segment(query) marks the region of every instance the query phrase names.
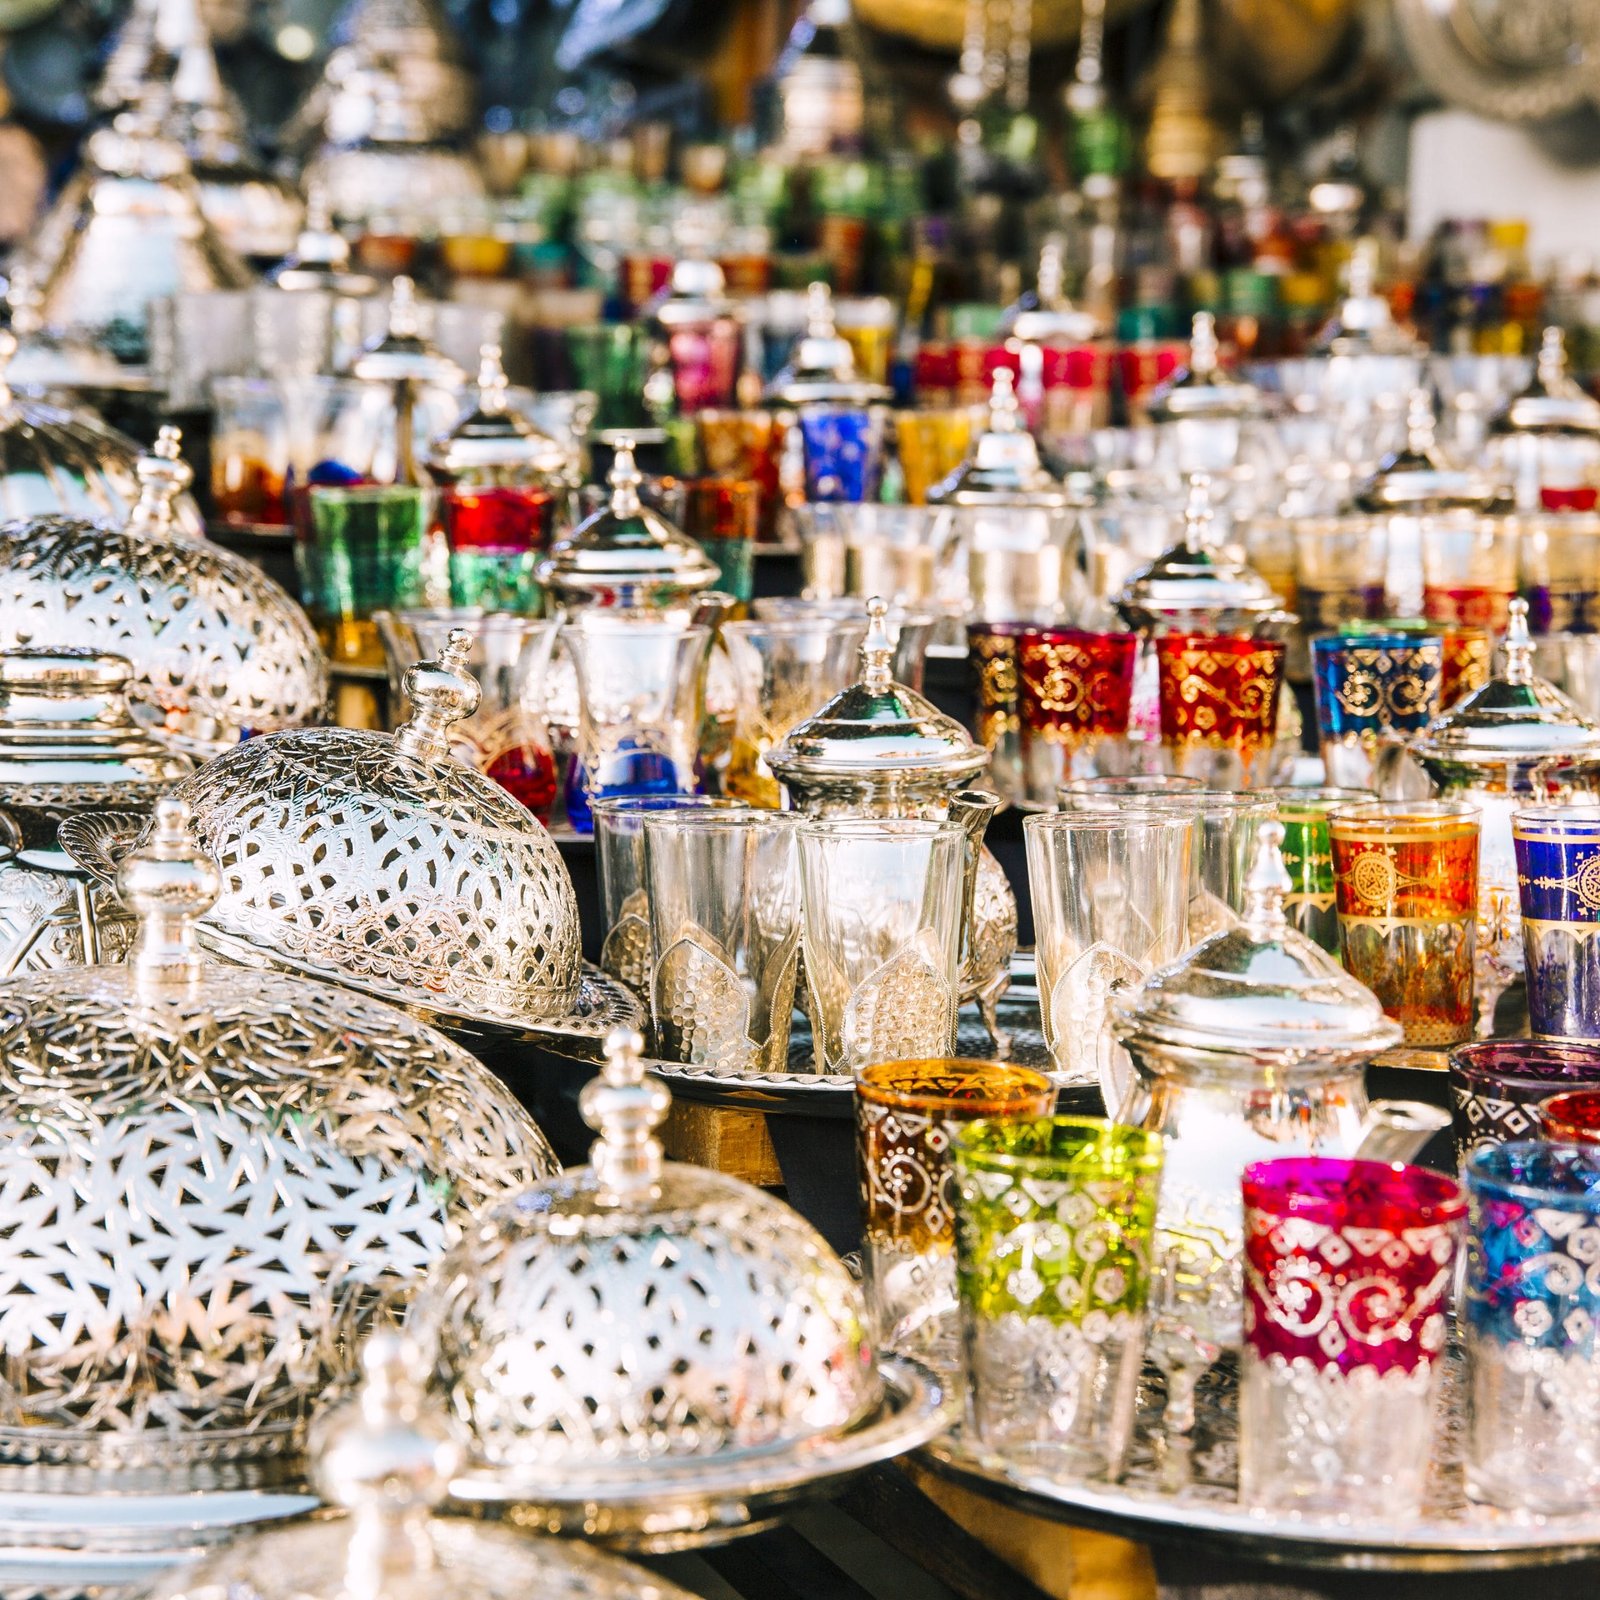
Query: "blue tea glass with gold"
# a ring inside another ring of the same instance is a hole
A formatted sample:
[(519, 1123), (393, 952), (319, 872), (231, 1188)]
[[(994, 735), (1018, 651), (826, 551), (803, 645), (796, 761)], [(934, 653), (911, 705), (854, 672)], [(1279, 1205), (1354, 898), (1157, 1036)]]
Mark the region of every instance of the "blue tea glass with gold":
[(1522, 917), (1530, 1030), (1537, 1039), (1600, 1039), (1600, 806), (1551, 806), (1521, 808), (1513, 814), (1513, 834)]
[(1317, 721), (1327, 780), (1333, 786), (1372, 789), (1375, 754), (1382, 741), (1420, 731), (1439, 713), (1444, 664), (1443, 646), (1440, 638), (1399, 632), (1324, 636), (1313, 639), (1313, 682)]
[(846, 406), (814, 405), (800, 411), (799, 422), (804, 448), (806, 495), (807, 502), (862, 503), (876, 500), (882, 474), (884, 450), (884, 416), (879, 410)]

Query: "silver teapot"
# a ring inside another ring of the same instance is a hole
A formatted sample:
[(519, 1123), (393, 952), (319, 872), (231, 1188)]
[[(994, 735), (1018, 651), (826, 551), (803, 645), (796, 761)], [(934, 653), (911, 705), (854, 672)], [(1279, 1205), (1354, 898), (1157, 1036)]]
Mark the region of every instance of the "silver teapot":
[(768, 750), (766, 760), (796, 809), (815, 816), (842, 815), (960, 820), (970, 843), (965, 886), (961, 997), (975, 1002), (998, 1049), (1008, 1044), (998, 1027), (997, 1006), (1010, 981), (1010, 963), (1017, 943), (1017, 904), (1002, 866), (981, 844), (988, 822), (1002, 803), (997, 795), (966, 787), (986, 768), (990, 753), (972, 740), (966, 729), (892, 675), (893, 644), (886, 625), (888, 604), (878, 597), (868, 602), (869, 630), (861, 648), (862, 676)]

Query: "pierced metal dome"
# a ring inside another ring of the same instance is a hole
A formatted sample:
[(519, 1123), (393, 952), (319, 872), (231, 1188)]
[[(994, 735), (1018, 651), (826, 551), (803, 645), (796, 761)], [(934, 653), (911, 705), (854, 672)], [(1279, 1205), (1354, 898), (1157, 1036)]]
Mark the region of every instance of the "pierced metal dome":
[(0, 648), (73, 648), (87, 643), (127, 658), (134, 670), (127, 694), (138, 720), (163, 730), (175, 744), (204, 753), (230, 746), (246, 735), (319, 719), (327, 696), (326, 666), (310, 623), (295, 601), (247, 560), (181, 533), (179, 502), (193, 475), (178, 455), (179, 431), (165, 427), (153, 452), (138, 460), (139, 498), (123, 528), (67, 516), (44, 516), (0, 526)]

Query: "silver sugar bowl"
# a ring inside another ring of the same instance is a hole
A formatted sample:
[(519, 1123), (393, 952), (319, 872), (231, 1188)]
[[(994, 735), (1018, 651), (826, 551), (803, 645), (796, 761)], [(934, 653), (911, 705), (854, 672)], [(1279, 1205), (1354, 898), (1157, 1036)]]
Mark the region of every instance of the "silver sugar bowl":
[(423, 1272), (459, 1238), (477, 1211), (557, 1170), (541, 1131), (483, 1066), (406, 1013), (327, 984), (205, 963), (196, 944), (197, 921), (219, 893), (218, 869), (193, 846), (183, 803), (159, 800), (149, 840), (118, 868), (117, 891), (140, 925), (128, 963), (28, 975), (0, 990), (0, 1197), (8, 1224), (0, 1241), (0, 1491), (11, 1506), (9, 1541), (85, 1554), (186, 1552), (204, 1531), (304, 1508), (296, 1483), (309, 1412), (330, 1385), (353, 1370), (355, 1340), (374, 1320), (397, 1312)]
[(462, 1453), (456, 1429), (425, 1393), (415, 1345), (394, 1331), (378, 1331), (368, 1339), (361, 1353), (363, 1380), (356, 1394), (318, 1416), (311, 1431), (310, 1462), (313, 1481), (325, 1500), (346, 1514), (252, 1533), (164, 1578), (144, 1600), (434, 1600), (447, 1594), (454, 1600), (693, 1600), (684, 1590), (619, 1559), (574, 1542), (534, 1538), (467, 1519), (439, 1516)]
[(0, 648), (75, 648), (84, 644), (125, 657), (133, 668), (126, 695), (136, 718), (174, 746), (205, 757), (251, 734), (318, 720), (327, 699), (327, 668), (308, 619), (294, 600), (250, 562), (182, 532), (178, 502), (193, 476), (179, 457), (179, 430), (168, 427), (138, 465), (139, 499), (123, 528), (77, 517), (44, 516), (0, 526)]
[(765, 759), (797, 810), (816, 816), (843, 815), (961, 820), (972, 845), (968, 862), (961, 987), (963, 1000), (976, 1000), (997, 1047), (1005, 1047), (995, 1010), (1009, 983), (1017, 939), (1017, 904), (1003, 868), (981, 842), (988, 823), (1001, 803), (996, 795), (966, 788), (986, 767), (991, 756), (963, 727), (914, 690), (894, 680), (886, 603), (875, 597), (868, 602), (869, 630), (861, 648), (862, 676), (770, 748)]
[(460, 1503), (498, 1508), (527, 1527), (593, 1535), (656, 1551), (723, 1539), (761, 1527), (785, 1502), (925, 1441), (944, 1426), (945, 1401), (939, 1383), (915, 1362), (873, 1352), (861, 1288), (811, 1225), (775, 1197), (722, 1173), (665, 1160), (656, 1133), (672, 1100), (663, 1082), (645, 1074), (638, 1033), (620, 1028), (607, 1040), (605, 1067), (579, 1099), (584, 1118), (599, 1134), (588, 1165), (543, 1183), (492, 1211), (438, 1265), (409, 1311), (407, 1327), (426, 1355), (453, 1415), (469, 1432), (469, 1465), (452, 1490)]
[(195, 764), (133, 721), (125, 698), (131, 668), (123, 658), (87, 650), (0, 651), (0, 955), (0, 975), (120, 959), (131, 943), (135, 925), (123, 907), (61, 849), (57, 834), (62, 822), (85, 811), (113, 808), (142, 814)]

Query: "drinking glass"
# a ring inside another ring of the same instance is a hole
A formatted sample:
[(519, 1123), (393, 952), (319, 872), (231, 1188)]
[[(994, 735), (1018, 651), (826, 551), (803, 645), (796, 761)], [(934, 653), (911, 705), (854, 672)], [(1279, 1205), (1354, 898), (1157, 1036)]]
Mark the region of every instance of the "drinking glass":
[(1375, 755), (1381, 743), (1421, 731), (1439, 712), (1444, 650), (1440, 639), (1403, 633), (1386, 634), (1372, 633), (1355, 637), (1333, 634), (1312, 640), (1314, 699), (1325, 772), (1330, 784), (1365, 789), (1373, 788)]
[(1385, 576), (1388, 559), (1388, 523), (1381, 517), (1311, 518), (1298, 518), (1292, 523), (1297, 577), (1297, 609), (1303, 632), (1309, 635), (1355, 620), (1382, 618), (1386, 608)]
[(571, 327), (566, 332), (567, 350), (580, 387), (593, 392), (597, 399), (593, 426), (599, 432), (620, 431), (650, 426), (651, 420), (643, 399), (651, 367), (650, 339), (642, 324), (618, 323)]
[(857, 655), (865, 636), (867, 622), (816, 617), (802, 620), (726, 623), (720, 631), (737, 688), (737, 705), (730, 757), (722, 782), (724, 793), (754, 805), (778, 810), (783, 802), (783, 788), (765, 763), (766, 752), (785, 737), (796, 724), (811, 715), (853, 680)]
[(1474, 1152), (1464, 1170), (1472, 1214), (1461, 1318), (1470, 1384), (1466, 1477), (1468, 1497), (1513, 1512), (1555, 1515), (1592, 1508), (1600, 1486), (1600, 1268), (1600, 1152), (1591, 1146), (1514, 1141)]
[(1374, 801), (1332, 811), (1329, 822), (1342, 959), (1347, 969), (1376, 994), (1387, 1015), (1402, 1023), (1406, 1045), (1436, 1047), (1471, 1037), (1480, 813), (1462, 802)]
[(214, 508), (223, 521), (236, 525), (283, 525), (289, 522), (287, 495), (290, 472), (290, 423), (283, 386), (265, 378), (219, 377), (211, 381), (214, 422), (211, 450), (211, 489)]
[(1600, 1088), (1565, 1091), (1539, 1102), (1536, 1119), (1546, 1142), (1586, 1145), (1600, 1144)]
[(1530, 1030), (1535, 1037), (1547, 1039), (1600, 1039), (1600, 806), (1533, 806), (1513, 812), (1512, 825), (1522, 922)]
[(1442, 673), (1439, 696), (1440, 711), (1448, 710), (1458, 701), (1487, 681), (1492, 661), (1492, 645), (1488, 630), (1480, 626), (1445, 622), (1431, 622), (1423, 618), (1390, 618), (1342, 622), (1338, 631), (1348, 637), (1401, 633), (1411, 636), (1430, 636), (1439, 639), (1442, 650)]
[(1520, 588), (1529, 605), (1528, 625), (1537, 635), (1555, 632), (1592, 633), (1600, 624), (1600, 516), (1571, 514), (1514, 519), (1519, 534)]
[(806, 501), (860, 503), (874, 501), (881, 479), (883, 462), (884, 418), (879, 410), (846, 406), (808, 405), (798, 415), (804, 450)]
[(1592, 719), (1600, 716), (1600, 633), (1551, 633), (1534, 638), (1534, 671), (1576, 702), (1585, 715)]
[(1418, 1167), (1304, 1155), (1251, 1165), (1244, 1172), (1244, 1338), (1239, 1406), (1240, 1502), (1254, 1510), (1406, 1520), (1419, 1515), (1430, 1463), (1457, 1242), (1467, 1204), (1455, 1179)]
[(1049, 807), (1061, 785), (1079, 777), (1124, 774), (1130, 760), (1128, 733), (1139, 640), (1132, 634), (1101, 634), (1063, 628), (1024, 628), (1017, 643), (1017, 670), (1020, 683), (1021, 746), (1024, 800), (1031, 805)]
[(1167, 769), (1201, 778), (1211, 788), (1222, 791), (1244, 790), (1268, 780), (1276, 737), (1285, 648), (1280, 641), (1178, 633), (1160, 636), (1156, 641), (1161, 747)]
[(777, 539), (779, 514), (784, 502), (780, 470), (787, 425), (781, 418), (766, 410), (702, 410), (695, 417), (700, 459), (707, 472), (721, 477), (752, 481), (758, 486), (758, 537), (766, 543)]
[(785, 1071), (798, 972), (801, 916), (795, 831), (800, 818), (790, 813), (680, 809), (643, 813), (644, 852), (654, 959), (650, 993), (656, 1048), (663, 1058), (732, 1072)]
[(933, 602), (960, 615), (965, 613), (967, 592), (964, 558), (951, 508), (833, 503), (795, 507), (792, 521), (800, 540), (806, 594), (823, 600), (880, 595), (894, 603), (914, 606)]
[(1117, 1114), (1133, 1078), (1131, 1063), (1110, 1029), (1112, 996), (1120, 989), (1141, 983), (1151, 970), (1177, 957), (1187, 945), (1193, 819), (1175, 812), (1136, 810), (1121, 813), (1061, 812), (1030, 816), (1023, 821), (1031, 898), (1034, 911), (1041, 1016), (1045, 1038), (1056, 1068), (1073, 1082), (1098, 1084), (1109, 1114)]
[(407, 485), (313, 486), (306, 494), (307, 515), (295, 548), (302, 592), (331, 660), (341, 664), (382, 666), (384, 653), (372, 615), (380, 609), (395, 611), (422, 606), (427, 598), (426, 565), (430, 512), (428, 491)]
[(1013, 1459), (1064, 1477), (1117, 1479), (1121, 1475), (1133, 1429), (1150, 1285), (1151, 1246), (1164, 1151), (1159, 1134), (1097, 1119), (1049, 1116), (1040, 1120), (984, 1120), (964, 1125), (953, 1139), (957, 1271), (968, 1379), (968, 1415), (979, 1441)]
[(819, 1070), (848, 1073), (873, 1062), (946, 1056), (954, 1046), (957, 1004), (956, 984), (968, 836), (958, 823), (915, 820), (838, 818), (806, 820), (800, 831), (806, 976)]
[(1521, 1040), (1471, 1042), (1449, 1053), (1449, 1087), (1458, 1164), (1465, 1164), (1472, 1154), (1484, 1147), (1540, 1137), (1542, 1128), (1539, 1107), (1560, 1090), (1600, 1087), (1600, 1046)]
[(703, 475), (684, 482), (682, 529), (698, 542), (720, 571), (716, 588), (745, 605), (752, 599), (754, 580), (754, 549), (758, 526), (760, 491), (755, 480)]
[(1360, 803), (1376, 798), (1372, 791), (1331, 787), (1283, 787), (1262, 791), (1273, 803), (1284, 832), (1281, 854), (1292, 885), (1282, 904), (1291, 924), (1336, 956), (1340, 947), (1328, 816), (1335, 807)]
[(713, 810), (737, 815), (749, 809), (739, 802), (725, 797), (675, 794), (608, 798), (593, 802), (592, 815), (605, 934), (598, 962), (601, 968), (647, 998), (651, 990), (652, 944), (644, 850), (644, 822), (649, 815), (665, 812)]
[(893, 417), (898, 456), (904, 479), (906, 500), (918, 506), (927, 503), (928, 491), (961, 466), (969, 451), (972, 434), (972, 412), (967, 408), (896, 411)]
[(1114, 804), (1129, 799), (1141, 800), (1186, 794), (1202, 794), (1206, 792), (1202, 780), (1187, 775), (1167, 773), (1136, 773), (1132, 774), (1104, 774), (1070, 779), (1057, 790), (1057, 801), (1063, 809), (1115, 809)]
[(996, 1062), (944, 1057), (890, 1060), (865, 1065), (856, 1076), (856, 1145), (863, 1215), (863, 1248), (868, 1300), (881, 1347), (930, 1359), (952, 1376), (960, 1369), (955, 1243), (956, 1187), (950, 1156), (953, 1137), (960, 1127), (982, 1118), (1012, 1122), (1049, 1117), (1057, 1094), (1048, 1077), (1029, 1069)]
[(694, 791), (705, 671), (710, 639), (709, 629), (679, 622), (584, 611), (563, 631), (562, 642), (576, 673), (580, 716), (577, 758), (568, 769), (567, 817), (576, 832), (592, 832), (590, 805), (597, 797)]
[(558, 621), (456, 609), (377, 612), (375, 619), (387, 657), (391, 724), (397, 726), (410, 714), (403, 687), (404, 674), (416, 661), (438, 659), (453, 630), (464, 629), (473, 637), (467, 667), (480, 684), (480, 701), (473, 715), (450, 726), (451, 745), (459, 758), (490, 776), (543, 821), (548, 821), (558, 791), (556, 765), (545, 715), (548, 675), (560, 625)]
[[(891, 604), (884, 620), (894, 652), (891, 663), (894, 681), (920, 691), (924, 682), (927, 650), (938, 619), (932, 611)], [(763, 622), (809, 621), (822, 618), (865, 625), (866, 611), (863, 600), (850, 598), (818, 599), (795, 597), (759, 597), (749, 607), (755, 620)]]
[(967, 627), (967, 654), (973, 682), (973, 730), (975, 738), (990, 752), (988, 784), (1006, 803), (1025, 803), (1020, 750), (1020, 694), (1018, 658), (1019, 625), (1002, 623), (969, 623)]
[(527, 485), (494, 485), (478, 487), (453, 486), (439, 490), (440, 517), (449, 554), (451, 600), (456, 606), (480, 606), (490, 610), (536, 614), (542, 609), (543, 591), (535, 576), (538, 564), (552, 543), (564, 518), (563, 496), (550, 488)]
[(1430, 517), (1422, 524), (1423, 613), (1434, 622), (1468, 624), (1503, 633), (1509, 619), (1509, 601), (1516, 596), (1518, 572), (1518, 536), (1510, 519), (1462, 514)]

